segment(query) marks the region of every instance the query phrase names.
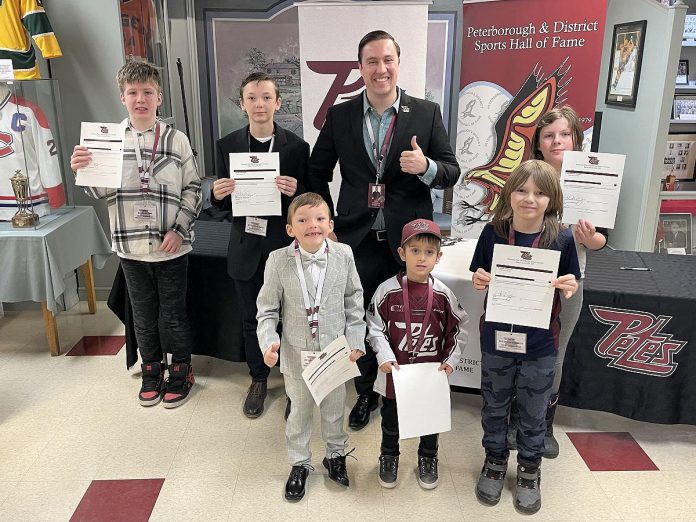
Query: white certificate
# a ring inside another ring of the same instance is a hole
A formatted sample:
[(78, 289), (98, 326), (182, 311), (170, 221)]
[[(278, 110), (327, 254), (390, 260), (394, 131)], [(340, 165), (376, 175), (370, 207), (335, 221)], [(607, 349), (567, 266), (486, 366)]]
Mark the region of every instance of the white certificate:
[(577, 223), (579, 219), (586, 219), (596, 226), (613, 229), (615, 221), (625, 160), (625, 155), (604, 153), (591, 153), (576, 151), (566, 151), (564, 154), (561, 173), (561, 184), (564, 198), (563, 223), (570, 224)]
[(302, 372), (302, 376), (317, 405), (335, 388), (349, 380), (361, 374), (356, 363), (349, 360), (351, 349), (345, 336), (341, 336), (328, 345), (317, 357), (312, 360)]
[(86, 167), (78, 169), (75, 184), (81, 186), (120, 188), (122, 179), (123, 153), (123, 146), (125, 130), (125, 125), (120, 123), (107, 123), (81, 122), (80, 145), (86, 147), (92, 154), (90, 164)]
[(560, 259), (560, 251), (495, 244), (492, 262), (492, 279), (489, 286), (485, 321), (504, 323), (549, 329), (551, 313), (555, 290), (550, 283), (556, 278)]
[(449, 385), (446, 372), (437, 370), (441, 363), (431, 362), (404, 365), (392, 370), (392, 375), (396, 397), (399, 432), (399, 439), (405, 439), (427, 435), (446, 432), (451, 430), (451, 410)]
[(230, 171), (230, 177), (236, 181), (235, 189), (232, 195), (232, 212), (234, 216), (281, 216), (281, 195), (275, 183), (275, 179), (279, 174), (279, 153), (275, 152), (267, 153), (231, 153), (229, 157)]

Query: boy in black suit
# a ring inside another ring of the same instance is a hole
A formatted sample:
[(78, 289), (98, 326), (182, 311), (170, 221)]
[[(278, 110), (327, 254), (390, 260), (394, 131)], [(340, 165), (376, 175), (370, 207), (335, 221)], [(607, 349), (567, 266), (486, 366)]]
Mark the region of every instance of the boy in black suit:
[(229, 154), (243, 152), (279, 152), (280, 174), (276, 179), (276, 186), (281, 193), (282, 215), (261, 217), (234, 217), (228, 251), (228, 273), (234, 281), (241, 306), (246, 359), (252, 379), (243, 408), (244, 414), (251, 419), (262, 415), (267, 388), (267, 377), (270, 370), (264, 363), (257, 339), (256, 300), (263, 283), (264, 268), (270, 252), (288, 245), (290, 240), (285, 231), (288, 207), (294, 197), (307, 191), (307, 167), (309, 155), (309, 145), (293, 133), (274, 123), (274, 115), (281, 105), (278, 84), (272, 76), (257, 71), (244, 79), (240, 87), (240, 106), (249, 118), (249, 125), (225, 136), (216, 142), (216, 172), (218, 179), (214, 182), (212, 200), (215, 205), (224, 208), (231, 208), (230, 194), (235, 190), (235, 180), (229, 178)]

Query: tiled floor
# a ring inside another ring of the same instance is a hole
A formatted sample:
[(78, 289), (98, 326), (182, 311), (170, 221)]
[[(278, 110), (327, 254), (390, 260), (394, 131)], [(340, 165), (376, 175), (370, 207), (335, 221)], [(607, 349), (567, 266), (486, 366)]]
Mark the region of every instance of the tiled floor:
[[(349, 462), (351, 487), (345, 491), (329, 481), (321, 464), (322, 446), (317, 433), (312, 444), (317, 469), (310, 477), (307, 497), (295, 505), (283, 501), (282, 490), (289, 469), (285, 457), (282, 411), (285, 405), (282, 378), (273, 371), (265, 415), (250, 421), (240, 413), (248, 382), (245, 366), (202, 357), (193, 360), (197, 381), (191, 401), (176, 410), (138, 406), (139, 371), (125, 369), (125, 354), (90, 356), (49, 356), (40, 311), (8, 312), (0, 323), (0, 521), (151, 521), (322, 520), (511, 520), (524, 518), (513, 510), (514, 466), (511, 462), (501, 503), (491, 508), (477, 503), (473, 490), (482, 460), (479, 396), (453, 394), (453, 430), (440, 438), (440, 486), (432, 491), (420, 490), (415, 478), (416, 441), (403, 441), (399, 483), (394, 490), (382, 490), (375, 477), (379, 442), (379, 423), (374, 419), (364, 431), (349, 434), (359, 460)], [(603, 520), (696, 520), (696, 427), (650, 425), (603, 413), (558, 408), (556, 428), (562, 455), (543, 464), (543, 507), (535, 519), (556, 521)], [(123, 328), (101, 302), (97, 316), (88, 315), (83, 304), (57, 317), (62, 349), (65, 353), (85, 337), (123, 335)], [(109, 340), (89, 339), (78, 346), (81, 351), (100, 354), (109, 349)], [(639, 454), (641, 471), (636, 471), (636, 458)], [(632, 471), (590, 471), (605, 469)]]

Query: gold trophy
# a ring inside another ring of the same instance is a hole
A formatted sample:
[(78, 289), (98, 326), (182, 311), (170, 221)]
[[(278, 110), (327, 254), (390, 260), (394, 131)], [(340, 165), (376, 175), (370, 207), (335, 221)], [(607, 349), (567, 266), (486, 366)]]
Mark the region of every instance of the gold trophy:
[(28, 177), (22, 174), (21, 170), (16, 170), (15, 175), (10, 178), (15, 198), (17, 202), (18, 210), (12, 219), (12, 226), (15, 228), (29, 228), (33, 227), (39, 223), (39, 216), (29, 209), (30, 200), (29, 191), (29, 182)]

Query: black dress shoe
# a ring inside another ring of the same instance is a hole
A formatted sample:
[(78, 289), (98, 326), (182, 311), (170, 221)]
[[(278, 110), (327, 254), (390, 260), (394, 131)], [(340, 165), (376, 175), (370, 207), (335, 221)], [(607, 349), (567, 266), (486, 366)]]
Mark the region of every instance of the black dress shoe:
[(325, 457), (322, 462), (324, 466), (328, 471), (328, 475), (330, 479), (339, 484), (348, 487), (349, 485), (349, 479), (347, 475), (346, 464), (346, 456), (337, 456), (329, 459)]
[(368, 423), (370, 419), (370, 413), (378, 407), (379, 398), (378, 394), (372, 393), (370, 394), (360, 394), (357, 399), (356, 403), (349, 415), (349, 427), (355, 430), (359, 430), (365, 427)]
[(286, 400), (286, 405), (284, 415), (284, 419), (287, 421), (288, 418), (290, 413), (291, 407), (291, 400), (288, 396)]
[(305, 494), (306, 482), (310, 469), (306, 466), (292, 466), (290, 474), (285, 486), (285, 499), (293, 502), (301, 500)]
[(267, 381), (263, 381), (252, 381), (248, 391), (248, 393), (243, 406), (243, 414), (249, 418), (257, 418), (264, 412), (264, 403), (267, 393)]

